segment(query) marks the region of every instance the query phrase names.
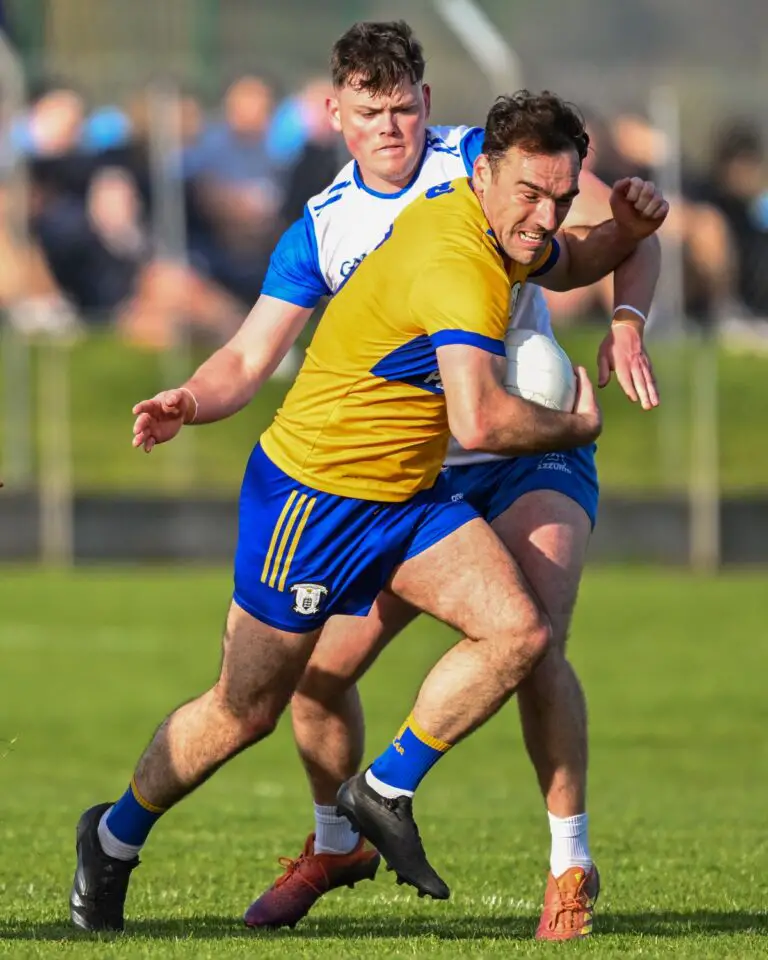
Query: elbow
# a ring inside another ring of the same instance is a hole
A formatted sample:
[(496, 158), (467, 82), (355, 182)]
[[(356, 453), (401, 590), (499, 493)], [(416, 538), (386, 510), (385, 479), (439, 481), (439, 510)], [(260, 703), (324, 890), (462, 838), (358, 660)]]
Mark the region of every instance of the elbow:
[(486, 449), (488, 439), (487, 428), (479, 412), (469, 411), (463, 411), (461, 415), (449, 419), (449, 426), (454, 437), (466, 451), (482, 451)]

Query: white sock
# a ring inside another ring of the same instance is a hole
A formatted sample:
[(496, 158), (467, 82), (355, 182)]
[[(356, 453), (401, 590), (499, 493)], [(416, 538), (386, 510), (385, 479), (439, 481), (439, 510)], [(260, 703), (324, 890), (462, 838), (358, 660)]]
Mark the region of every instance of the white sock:
[(352, 827), (349, 821), (344, 817), (337, 814), (336, 805), (323, 805), (314, 803), (315, 817), (315, 834), (314, 849), (315, 853), (346, 854), (352, 851), (359, 841), (360, 835)]
[(100, 844), (104, 852), (109, 856), (116, 859), (127, 861), (132, 859), (138, 855), (141, 849), (141, 845), (133, 845), (125, 843), (114, 836), (108, 827), (106, 821), (113, 807), (111, 807), (103, 814), (98, 826), (98, 836)]
[(370, 768), (365, 773), (365, 779), (367, 784), (382, 797), (391, 798), (393, 799), (402, 796), (413, 797), (415, 792), (391, 786), (381, 781), (373, 775)]
[(558, 877), (571, 867), (580, 866), (587, 870), (592, 866), (592, 860), (589, 852), (588, 841), (588, 818), (586, 813), (566, 818), (559, 818), (548, 812), (551, 835), (551, 850), (550, 865), (553, 876)]

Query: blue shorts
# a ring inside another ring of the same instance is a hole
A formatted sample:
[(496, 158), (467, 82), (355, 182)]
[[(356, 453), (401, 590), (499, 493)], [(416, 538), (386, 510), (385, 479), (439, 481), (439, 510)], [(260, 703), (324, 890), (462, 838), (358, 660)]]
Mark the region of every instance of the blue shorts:
[(443, 472), (453, 497), (468, 502), (489, 524), (524, 494), (536, 490), (553, 490), (568, 496), (584, 509), (594, 527), (596, 520), (599, 495), (599, 489), (595, 459), (595, 444), (565, 452), (490, 461), (483, 463), (447, 467)]
[(238, 543), (235, 561), (235, 602), (254, 617), (282, 631), (305, 633), (320, 627), (335, 614), (365, 616), (397, 566), (441, 540), (479, 514), (467, 502), (452, 500), (443, 473), (431, 490), (423, 491), (403, 503), (386, 503), (327, 494), (299, 483), (279, 469), (257, 444), (247, 466), (240, 494)]

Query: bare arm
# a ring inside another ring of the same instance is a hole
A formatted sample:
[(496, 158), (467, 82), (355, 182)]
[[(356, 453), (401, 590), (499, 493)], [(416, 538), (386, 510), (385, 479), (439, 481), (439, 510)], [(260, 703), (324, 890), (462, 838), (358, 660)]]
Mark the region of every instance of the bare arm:
[[(659, 276), (661, 263), (661, 249), (657, 233), (642, 240), (633, 252), (615, 270), (613, 276), (614, 304), (611, 327), (598, 349), (598, 386), (603, 387), (609, 384), (613, 371), (626, 395), (634, 402), (639, 400), (643, 408), (649, 410), (659, 404), (659, 394), (651, 363), (643, 342), (644, 319), (649, 313)], [(609, 188), (590, 172), (584, 171), (580, 178), (580, 191), (565, 222), (565, 226), (589, 226), (603, 222), (612, 213)]]
[(450, 430), (464, 448), (514, 456), (570, 449), (590, 443), (599, 435), (601, 428), (600, 412), (585, 373), (580, 372), (580, 392), (574, 413), (552, 410), (507, 393), (502, 384), (505, 360), (479, 348), (458, 344), (451, 344), (437, 348), (437, 359), (444, 387)]
[(214, 422), (231, 416), (245, 406), (275, 369), (293, 344), (312, 313), (312, 308), (301, 307), (272, 297), (262, 295), (235, 336), (201, 365), (188, 381), (180, 387), (165, 391), (134, 406), (133, 447), (142, 447), (148, 453), (157, 444), (173, 439), (184, 424)]
[(194, 423), (209, 423), (227, 418), (246, 406), (277, 367), (297, 338), (313, 311), (269, 296), (261, 296), (240, 328), (230, 341), (206, 360), (183, 386), (193, 394), (198, 404)]
[[(614, 270), (614, 309), (621, 305), (630, 305), (647, 316), (650, 309), (660, 273), (661, 249), (658, 237), (655, 233), (639, 242), (637, 246)], [(580, 191), (573, 204), (564, 224), (564, 228), (591, 228), (613, 217), (610, 201), (611, 189), (591, 172), (584, 170), (579, 179)]]
[[(607, 205), (599, 196), (596, 178), (586, 181), (587, 198), (572, 209), (567, 226), (557, 236), (560, 247), (560, 258), (551, 270), (532, 281), (552, 290), (566, 290), (581, 286), (589, 286), (618, 268), (620, 283), (640, 283), (640, 289), (648, 285), (643, 295), (650, 305), (657, 277), (637, 275), (638, 263), (643, 270), (651, 265), (655, 256), (652, 249), (642, 253), (632, 266), (621, 268), (632, 255), (637, 256), (637, 248), (656, 231), (666, 217), (668, 206), (653, 184), (633, 178), (618, 182), (608, 196)], [(575, 218), (591, 221), (582, 225), (574, 225)], [(603, 213), (613, 213), (612, 219), (599, 219)]]

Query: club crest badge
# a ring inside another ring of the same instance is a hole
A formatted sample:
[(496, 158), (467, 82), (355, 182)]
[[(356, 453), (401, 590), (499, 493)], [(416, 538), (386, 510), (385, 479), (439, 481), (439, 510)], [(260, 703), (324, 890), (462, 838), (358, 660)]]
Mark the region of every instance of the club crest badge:
[(294, 602), (293, 611), (303, 615), (311, 615), (317, 613), (324, 600), (328, 593), (327, 588), (323, 585), (311, 583), (293, 584), (289, 589), (294, 595)]

